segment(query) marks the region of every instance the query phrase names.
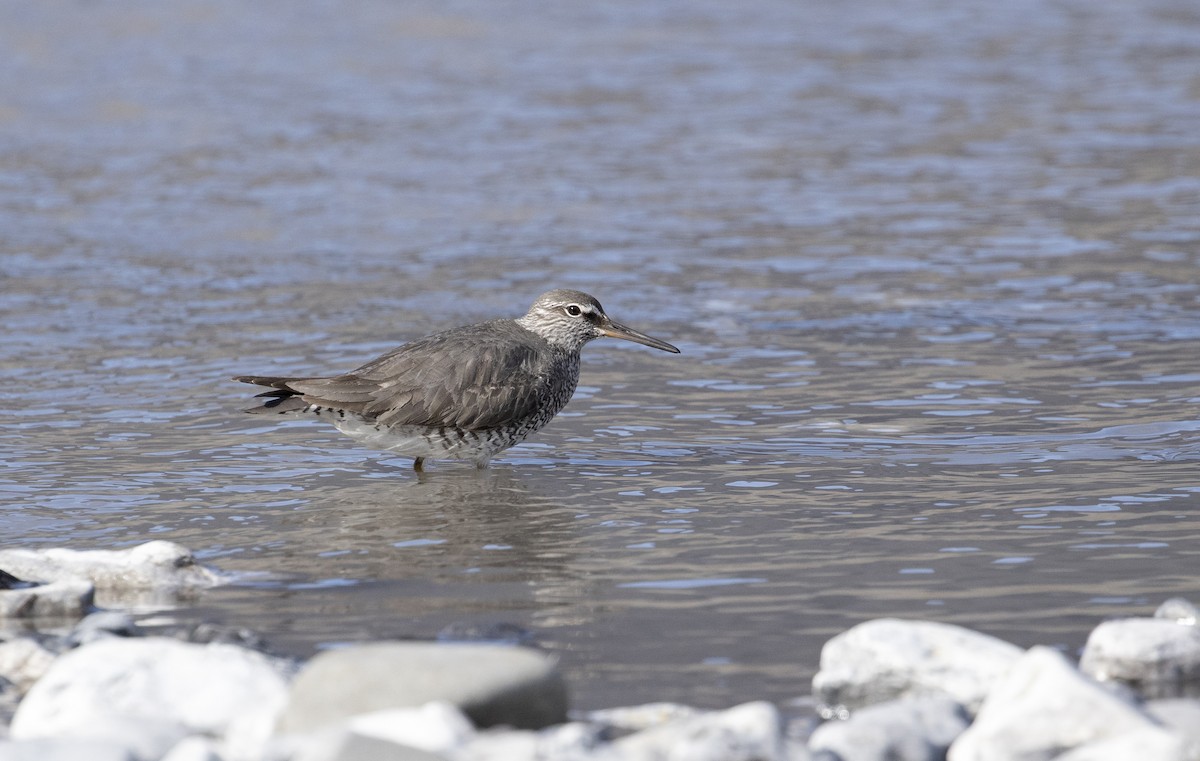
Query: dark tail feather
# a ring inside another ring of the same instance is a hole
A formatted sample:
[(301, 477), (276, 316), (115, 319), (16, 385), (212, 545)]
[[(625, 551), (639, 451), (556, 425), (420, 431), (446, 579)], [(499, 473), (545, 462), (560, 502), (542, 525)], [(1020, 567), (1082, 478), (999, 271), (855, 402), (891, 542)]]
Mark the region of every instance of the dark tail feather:
[(303, 379), (270, 376), (237, 376), (232, 380), (270, 387), (274, 389), (263, 393), (257, 394), (255, 398), (264, 398), (268, 399), (259, 406), (248, 408), (242, 411), (253, 414), (282, 413), (302, 410), (309, 405), (296, 392), (287, 387), (289, 382)]

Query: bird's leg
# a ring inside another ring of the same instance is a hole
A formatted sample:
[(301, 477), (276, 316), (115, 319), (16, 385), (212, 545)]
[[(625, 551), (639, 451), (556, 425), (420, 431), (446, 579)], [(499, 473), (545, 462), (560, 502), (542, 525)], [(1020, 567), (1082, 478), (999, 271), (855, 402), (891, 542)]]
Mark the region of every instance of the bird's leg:
[(423, 465), (424, 457), (415, 457), (413, 464), (413, 470), (418, 473), (423, 473), (424, 471)]

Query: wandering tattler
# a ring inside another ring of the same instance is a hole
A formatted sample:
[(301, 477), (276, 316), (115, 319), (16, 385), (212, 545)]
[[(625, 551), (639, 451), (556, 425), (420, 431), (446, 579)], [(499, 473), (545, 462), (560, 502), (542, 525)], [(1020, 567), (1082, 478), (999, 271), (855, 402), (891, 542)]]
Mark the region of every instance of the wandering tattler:
[(234, 380), (272, 388), (255, 398), (267, 398), (261, 405), (245, 410), (250, 413), (311, 414), (330, 420), (339, 430), (369, 447), (414, 457), (414, 470), (421, 472), (425, 458), (470, 460), (482, 469), (495, 454), (516, 444), (547, 424), (570, 401), (579, 380), (581, 350), (588, 341), (605, 336), (619, 338), (678, 354), (676, 347), (611, 320), (595, 298), (578, 290), (556, 289), (540, 295), (522, 318), (496, 320), (450, 329), (401, 346), (346, 374), (329, 377), (236, 376)]

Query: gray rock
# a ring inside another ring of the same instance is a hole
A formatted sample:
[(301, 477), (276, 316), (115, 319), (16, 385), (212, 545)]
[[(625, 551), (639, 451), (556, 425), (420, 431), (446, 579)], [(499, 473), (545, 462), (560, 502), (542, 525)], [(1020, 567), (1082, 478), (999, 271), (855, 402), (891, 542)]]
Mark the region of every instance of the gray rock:
[(819, 727), (810, 738), (809, 747), (815, 759), (823, 761), (943, 761), (950, 745), (969, 725), (970, 719), (964, 708), (948, 698), (933, 697), (920, 699), (893, 701), (875, 705), (856, 711), (848, 720), (827, 722)]
[(1189, 601), (1182, 598), (1170, 598), (1162, 603), (1155, 612), (1154, 617), (1174, 621), (1181, 624), (1195, 626), (1200, 619), (1200, 610)]
[(603, 751), (621, 761), (783, 761), (785, 754), (780, 715), (772, 704), (760, 701), (743, 704), (724, 711), (707, 713), (672, 722), (619, 739)]
[(860, 624), (829, 640), (822, 649), (819, 670), (813, 680), (814, 695), (824, 718), (843, 717), (851, 711), (876, 703), (907, 697), (945, 696), (961, 704), (974, 713), (992, 686), (1006, 674), (1022, 653), (1019, 648), (996, 638), (957, 626), (942, 623), (891, 619), (877, 619)]
[(520, 728), (538, 728), (565, 721), (567, 704), (566, 686), (552, 659), (526, 648), (489, 644), (442, 644), (411, 642), (382, 642), (323, 652), (310, 661), (297, 676), (279, 724), (280, 732), (305, 731), (334, 724), (350, 716), (384, 709), (412, 707), (436, 700), (444, 700), (462, 709), (478, 726), (509, 725)]
[(0, 550), (0, 566), (25, 579), (47, 582), (69, 579), (91, 581), (99, 590), (148, 589), (171, 591), (210, 587), (220, 583), (221, 577), (214, 571), (198, 564), (189, 550), (171, 542), (156, 540), (124, 550), (77, 550), (58, 548), (41, 550), (19, 549)]
[(75, 739), (47, 739), (20, 741), (0, 741), (0, 761), (138, 761), (128, 748), (116, 743)]
[(48, 619), (79, 618), (92, 609), (94, 602), (94, 587), (90, 582), (78, 579), (62, 579), (53, 582), (4, 590), (0, 590), (0, 620), (11, 619)]
[(1181, 684), (1188, 682), (1200, 682), (1200, 627), (1181, 624), (1167, 618), (1130, 618), (1103, 622), (1091, 632), (1081, 657), (1080, 670), (1098, 680), (1116, 680), (1132, 686), (1147, 697), (1175, 696), (1182, 689)]
[(1194, 761), (1198, 756), (1188, 750), (1182, 737), (1164, 729), (1150, 727), (1087, 743), (1056, 757), (1054, 761), (1129, 761), (1136, 759), (1147, 761)]
[(44, 675), (54, 661), (56, 655), (31, 638), (22, 638), (0, 643), (0, 677), (8, 681), (20, 694), (24, 694), (34, 683)]
[(1128, 733), (1158, 728), (1156, 724), (1134, 704), (1080, 673), (1059, 652), (1043, 647), (1034, 647), (1029, 650), (987, 697), (973, 723), (951, 746), (948, 756), (950, 761), (1044, 761), (1083, 744)]
[(110, 638), (94, 642), (60, 656), (20, 703), (11, 727), (12, 739), (59, 738), (95, 738), (121, 741), (134, 748), (137, 757), (158, 759), (186, 735), (201, 734), (221, 739), (230, 759), (253, 757), (269, 735), (276, 716), (287, 696), (287, 684), (278, 665), (259, 653), (227, 645), (197, 645), (156, 637), (141, 639)]

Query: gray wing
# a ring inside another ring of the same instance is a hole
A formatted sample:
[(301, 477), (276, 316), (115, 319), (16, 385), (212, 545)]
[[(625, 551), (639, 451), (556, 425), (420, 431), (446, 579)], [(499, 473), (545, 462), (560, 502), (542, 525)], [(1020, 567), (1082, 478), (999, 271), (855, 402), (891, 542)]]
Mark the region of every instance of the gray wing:
[(280, 386), (303, 397), (306, 402), (352, 412), (385, 425), (417, 425), (433, 427), (455, 427), (469, 430), (492, 428), (531, 415), (545, 399), (550, 378), (548, 350), (537, 345), (541, 339), (513, 324), (501, 321), (451, 330), (409, 343), (349, 373), (329, 378), (292, 379)]

